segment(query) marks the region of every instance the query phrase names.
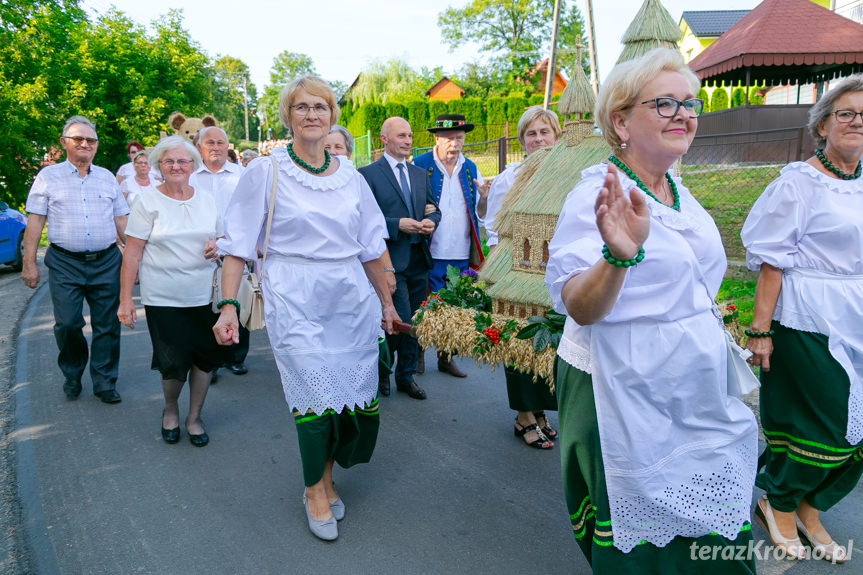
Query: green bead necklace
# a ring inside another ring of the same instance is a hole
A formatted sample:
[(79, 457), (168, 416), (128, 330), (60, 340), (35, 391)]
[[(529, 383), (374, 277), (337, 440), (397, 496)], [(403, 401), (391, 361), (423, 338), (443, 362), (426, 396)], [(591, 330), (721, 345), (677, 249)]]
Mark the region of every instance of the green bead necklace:
[[(613, 155), (610, 155), (608, 160), (623, 171), (626, 175), (636, 183), (637, 187), (643, 191), (649, 196), (659, 203), (665, 206), (646, 186), (635, 174), (629, 167)], [(676, 185), (670, 175), (666, 172), (665, 176), (673, 195), (673, 202), (670, 208), (680, 212), (680, 207), (679, 194), (677, 190)]]
[(314, 168), (297, 156), (293, 150), (291, 143), (286, 146), (288, 154), (294, 162), (304, 169), (314, 174), (319, 174), (327, 170), (330, 164), (331, 158), (330, 154), (326, 149), (324, 150), (325, 158), (324, 164), (319, 168)]
[(859, 178), (863, 169), (859, 160), (855, 171), (852, 175), (844, 172), (838, 168), (827, 158), (822, 149), (815, 149), (815, 155), (826, 169), (834, 174), (838, 177), (844, 180), (851, 180)]

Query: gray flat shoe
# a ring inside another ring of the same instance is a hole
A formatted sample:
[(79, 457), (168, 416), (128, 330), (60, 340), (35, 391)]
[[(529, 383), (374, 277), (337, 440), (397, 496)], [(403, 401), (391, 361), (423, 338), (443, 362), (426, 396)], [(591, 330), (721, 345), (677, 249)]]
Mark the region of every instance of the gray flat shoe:
[(333, 514), (329, 519), (323, 521), (317, 520), (311, 516), (305, 494), (303, 496), (303, 502), (310, 530), (317, 537), (323, 540), (330, 541), (337, 539), (338, 535), (337, 522)]
[(344, 518), (345, 514), (345, 504), (338, 495), (336, 502), (330, 503), (330, 508), (336, 520), (340, 521)]

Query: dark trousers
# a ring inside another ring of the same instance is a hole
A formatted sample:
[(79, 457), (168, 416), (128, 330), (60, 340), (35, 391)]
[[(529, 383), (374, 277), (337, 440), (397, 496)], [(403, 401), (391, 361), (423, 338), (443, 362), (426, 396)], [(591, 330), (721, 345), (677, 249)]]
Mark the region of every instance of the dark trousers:
[[(116, 314), (119, 302), (119, 277), (122, 258), (119, 249), (114, 249), (94, 261), (84, 261), (49, 247), (46, 254), (45, 263), (49, 270), (49, 287), (52, 299), (55, 319), (54, 334), (59, 349), (58, 364), (66, 379), (80, 381), (89, 359), (93, 393), (114, 389), (118, 375), (118, 367), (120, 351), (120, 324)], [(83, 315), (83, 302), (85, 298), (89, 307), (92, 340), (89, 351), (83, 329), (85, 322)]]
[[(405, 269), (395, 274), (397, 287), (393, 297), (393, 301), (395, 309), (402, 321), (408, 322), (419, 307), (427, 294), (428, 272), (420, 244), (412, 244), (410, 262)], [(397, 352), (398, 357), (394, 367), (396, 383), (410, 381), (416, 372), (419, 349), (416, 338), (404, 333), (396, 334), (387, 334), (387, 342), (390, 352), (390, 362), (392, 366), (393, 355)]]
[(234, 365), (244, 363), (250, 347), (250, 331), (240, 324), (239, 329), (239, 343), (231, 345), (231, 353), (227, 356), (232, 359), (231, 364)]

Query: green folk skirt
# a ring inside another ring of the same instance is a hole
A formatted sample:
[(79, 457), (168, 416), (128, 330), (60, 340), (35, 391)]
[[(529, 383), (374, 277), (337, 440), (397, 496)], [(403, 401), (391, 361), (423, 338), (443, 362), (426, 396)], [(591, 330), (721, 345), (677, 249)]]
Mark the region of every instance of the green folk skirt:
[(365, 407), (352, 410), (344, 409), (340, 414), (329, 408), (320, 416), (312, 412), (301, 414), (294, 409), (293, 414), (296, 426), (305, 486), (313, 486), (322, 479), (327, 459), (334, 459), (341, 467), (347, 468), (359, 463), (367, 463), (371, 459), (376, 443), (379, 427), (379, 407), (377, 398)]
[(549, 390), (548, 381), (544, 378), (538, 378), (537, 382), (533, 382), (533, 374), (521, 372), (512, 367), (505, 365), (504, 367), (509, 405), (510, 409), (521, 412), (557, 411), (557, 400), (554, 394)]
[(571, 366), (558, 357), (555, 363), (555, 378), (559, 409), (560, 448), (565, 496), (575, 539), (596, 574), (609, 575), (690, 575), (695, 572), (704, 575), (753, 575), (756, 571), (755, 564), (756, 554), (752, 553), (753, 540), (749, 523), (745, 524), (735, 541), (731, 541), (717, 534), (710, 534), (695, 538), (676, 537), (665, 547), (657, 547), (644, 541), (626, 554), (615, 547), (605, 479), (591, 375)]
[(760, 411), (763, 430), (768, 446), (759, 461), (759, 469), (764, 464), (764, 471), (757, 476), (756, 485), (765, 490), (771, 505), (778, 510), (788, 512), (796, 510), (802, 499), (821, 511), (827, 511), (854, 489), (863, 473), (863, 443), (853, 446), (845, 439), (848, 417), (850, 382), (846, 372), (829, 352), (826, 335), (795, 330), (774, 321), (772, 325), (774, 348), (770, 363), (771, 369), (761, 374)]

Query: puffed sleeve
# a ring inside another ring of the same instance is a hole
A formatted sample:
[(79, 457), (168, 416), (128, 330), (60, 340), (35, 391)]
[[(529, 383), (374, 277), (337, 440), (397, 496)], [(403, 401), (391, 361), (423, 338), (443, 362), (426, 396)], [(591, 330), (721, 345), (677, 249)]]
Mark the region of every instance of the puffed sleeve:
[[(259, 244), (263, 247), (266, 219), (273, 175), (272, 163), (269, 157), (259, 157), (252, 161), (242, 173), (232, 196), (227, 206), (222, 224), (224, 229), (224, 237), (217, 241), (219, 249), (222, 253), (248, 260), (257, 260), (257, 248)], [(287, 177), (282, 173), (279, 177)]]
[(569, 279), (593, 266), (600, 257), (603, 243), (596, 225), (596, 218), (594, 207), (597, 196), (602, 187), (607, 169), (606, 165), (599, 165), (584, 171), (581, 180), (567, 197), (557, 223), (554, 235), (549, 245), (549, 258), (546, 269), (545, 282), (553, 303), (554, 309), (560, 313), (567, 314), (566, 309), (563, 303), (561, 293), (564, 285)]
[(771, 182), (754, 204), (742, 228), (741, 238), (746, 251), (746, 266), (752, 270), (759, 270), (763, 262), (780, 269), (793, 268), (793, 258), (798, 249), (798, 243), (805, 230), (806, 222), (806, 203), (802, 197), (798, 180), (793, 172), (783, 175)]
[(385, 239), (387, 232), (385, 219), (375, 198), (365, 178), (357, 173), (356, 180), (359, 186), (359, 203), (360, 223), (359, 232), (357, 240), (362, 248), (358, 256), (361, 263), (379, 258), (386, 249)]
[(32, 185), (25, 204), (25, 210), (29, 213), (40, 215), (47, 215), (48, 211), (49, 198), (47, 182), (42, 170), (37, 175)]
[(139, 194), (132, 206), (126, 225), (125, 235), (146, 241), (149, 239), (154, 225), (154, 215), (149, 203), (147, 196), (147, 191)]

